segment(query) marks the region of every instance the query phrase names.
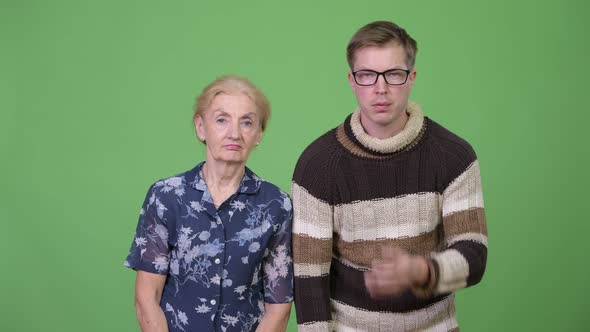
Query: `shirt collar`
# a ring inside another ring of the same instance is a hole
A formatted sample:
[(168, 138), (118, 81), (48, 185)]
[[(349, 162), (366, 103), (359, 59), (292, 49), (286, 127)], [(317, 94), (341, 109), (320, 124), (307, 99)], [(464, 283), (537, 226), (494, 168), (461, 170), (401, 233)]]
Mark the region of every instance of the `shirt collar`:
[[(238, 193), (245, 194), (254, 194), (258, 192), (262, 183), (262, 179), (260, 178), (253, 172), (247, 167), (245, 167), (245, 171), (238, 189)], [(191, 172), (190, 178), (194, 179), (190, 184), (196, 189), (204, 192), (208, 192), (207, 186), (203, 178), (202, 173), (202, 167), (205, 162), (200, 162)]]

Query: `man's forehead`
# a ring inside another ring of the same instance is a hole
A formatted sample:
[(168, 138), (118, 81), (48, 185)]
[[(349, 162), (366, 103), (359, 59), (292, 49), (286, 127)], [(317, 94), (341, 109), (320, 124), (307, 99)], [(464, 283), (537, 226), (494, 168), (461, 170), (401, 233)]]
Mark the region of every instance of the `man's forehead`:
[[(394, 44), (389, 44), (382, 46), (368, 46), (360, 49), (355, 53), (354, 66), (356, 70), (361, 69), (360, 67), (378, 66), (380, 70), (399, 68), (401, 66), (405, 66), (406, 56), (404, 48), (400, 45)], [(374, 69), (372, 68), (363, 68), (366, 69)]]

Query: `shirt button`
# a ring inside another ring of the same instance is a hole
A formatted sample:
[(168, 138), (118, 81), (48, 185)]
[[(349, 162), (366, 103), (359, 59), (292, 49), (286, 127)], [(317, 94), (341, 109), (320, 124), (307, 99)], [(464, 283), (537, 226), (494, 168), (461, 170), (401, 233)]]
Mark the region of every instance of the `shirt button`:
[(219, 258), (217, 258), (214, 260), (215, 264), (220, 264), (220, 262), (221, 262)]
[(211, 305), (215, 305), (216, 303), (217, 302), (213, 299), (210, 301)]

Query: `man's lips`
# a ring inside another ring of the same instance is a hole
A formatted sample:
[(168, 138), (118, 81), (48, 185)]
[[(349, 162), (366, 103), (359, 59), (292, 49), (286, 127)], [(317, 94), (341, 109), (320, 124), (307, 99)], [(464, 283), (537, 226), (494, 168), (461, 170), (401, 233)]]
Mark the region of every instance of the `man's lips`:
[(372, 104), (372, 107), (377, 110), (380, 111), (386, 111), (389, 107), (391, 104), (392, 103), (382, 102), (378, 102), (380, 103), (376, 103)]
[(391, 103), (385, 102), (380, 102), (372, 104), (372, 106), (381, 107), (387, 107), (391, 105)]

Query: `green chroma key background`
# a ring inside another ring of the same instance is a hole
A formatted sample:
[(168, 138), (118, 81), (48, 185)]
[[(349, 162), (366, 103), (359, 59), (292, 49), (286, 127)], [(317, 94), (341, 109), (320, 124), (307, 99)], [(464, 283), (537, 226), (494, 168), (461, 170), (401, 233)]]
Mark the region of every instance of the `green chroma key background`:
[[(313, 139), (342, 122), (356, 105), (346, 79), (345, 45), (356, 29), (373, 20), (386, 19), (401, 23), (418, 42), (417, 79), (411, 98), (421, 104), (426, 114), (469, 141), (478, 153), (481, 165), (490, 241), (487, 272), (481, 285), (457, 293), (457, 313), (462, 331), (585, 331), (590, 323), (589, 243), (590, 219), (585, 209), (589, 184), (588, 112), (589, 42), (588, 5), (582, 1), (306, 1), (64, 1), (0, 0), (0, 267), (0, 331), (139, 331), (133, 305), (134, 273), (122, 266), (133, 237), (141, 202), (151, 182), (188, 169), (204, 158), (204, 149), (195, 139), (191, 119), (194, 98), (214, 77), (231, 72), (249, 77), (268, 95), (274, 111), (262, 144), (252, 154), (248, 165), (263, 177), (289, 191), (292, 172), (299, 154)], [(288, 330), (297, 329), (293, 313)]]

